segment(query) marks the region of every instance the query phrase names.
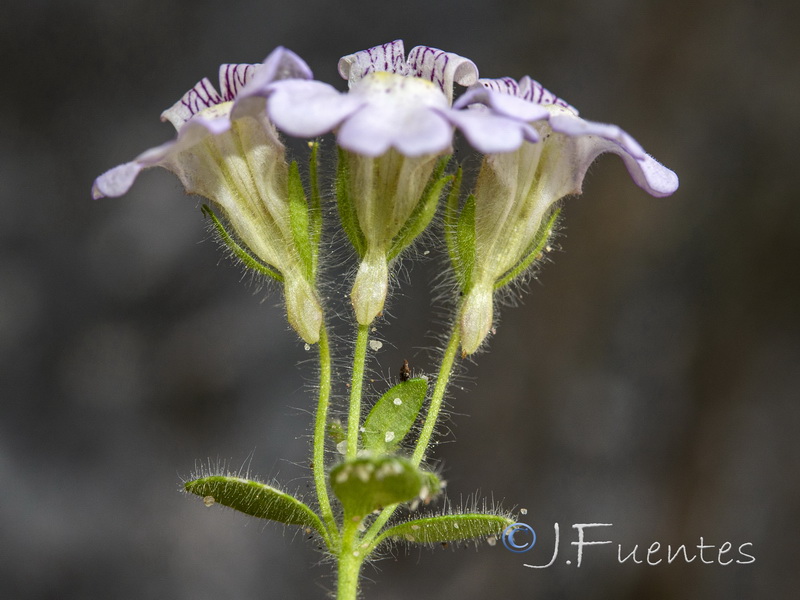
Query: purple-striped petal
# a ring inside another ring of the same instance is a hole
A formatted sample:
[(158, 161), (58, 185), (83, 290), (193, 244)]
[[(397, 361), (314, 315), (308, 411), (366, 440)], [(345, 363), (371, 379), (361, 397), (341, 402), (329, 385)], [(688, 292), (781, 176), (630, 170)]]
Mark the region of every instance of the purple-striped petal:
[(466, 87), (475, 84), (478, 80), (478, 69), (472, 61), (456, 54), (425, 46), (417, 46), (410, 51), (408, 58), (409, 74), (431, 81), (437, 85), (447, 96), (449, 104), (452, 104), (454, 82)]
[(351, 86), (370, 73), (382, 71), (406, 75), (408, 71), (404, 48), (402, 40), (395, 41), (342, 57), (338, 64), (339, 73)]
[(174, 105), (162, 113), (161, 120), (171, 122), (177, 131), (189, 120), (197, 113), (209, 107), (220, 103), (224, 101), (211, 82), (206, 78), (204, 78), (191, 89)]
[(233, 101), (237, 96), (240, 91), (252, 77), (255, 71), (261, 68), (261, 64), (222, 64), (219, 69), (220, 95), (223, 101)]
[(563, 107), (573, 112), (578, 116), (578, 111), (574, 107), (545, 88), (538, 82), (525, 75), (519, 82), (519, 97), (534, 103), (542, 105), (554, 105)]
[(364, 100), (347, 94), (342, 94), (330, 85), (315, 81), (287, 80), (272, 84), (268, 105), (269, 118), (282, 130), (291, 135), (299, 137), (315, 137), (329, 132), (338, 127), (341, 122), (355, 112), (364, 104)]

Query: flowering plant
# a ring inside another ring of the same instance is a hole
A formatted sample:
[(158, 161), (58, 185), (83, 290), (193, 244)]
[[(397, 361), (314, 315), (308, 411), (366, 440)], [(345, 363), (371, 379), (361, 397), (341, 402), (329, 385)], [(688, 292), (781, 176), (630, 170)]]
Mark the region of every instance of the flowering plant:
[[(512, 514), (497, 507), (482, 512), (455, 510), (444, 500), (440, 512), (426, 508), (443, 493), (444, 483), (428, 462), (449, 380), (458, 360), (486, 348), (488, 335), (496, 323), (496, 293), (521, 277), (537, 262), (554, 231), (561, 199), (580, 192), (586, 169), (601, 152), (619, 154), (636, 184), (653, 196), (667, 196), (678, 188), (677, 176), (648, 155), (619, 127), (583, 120), (575, 109), (531, 79), (479, 79), (476, 64), (455, 54), (420, 45), (406, 55), (401, 40), (342, 57), (338, 70), (350, 87), (345, 93), (314, 79), (308, 66), (296, 54), (279, 47), (261, 65), (222, 65), (219, 92), (204, 78), (161, 117), (176, 126), (177, 137), (96, 178), (94, 198), (126, 194), (141, 170), (157, 165), (176, 173), (188, 192), (208, 198), (212, 205), (202, 207), (214, 231), (243, 266), (282, 284), (288, 323), (306, 343), (318, 346), (319, 374), (311, 465), (315, 490), (314, 500), (301, 500), (273, 486), (225, 472), (204, 472), (185, 482), (185, 490), (202, 497), (206, 505), (221, 504), (255, 517), (299, 526), (318, 538), (337, 566), (337, 599), (356, 598), (362, 564), (394, 543), (421, 545), (470, 540), (496, 540), (514, 521)], [(372, 336), (384, 318), (392, 271), (406, 249), (428, 228), (438, 232), (450, 264), (450, 331), (435, 377), (415, 376), (405, 362), (397, 382), (378, 398), (365, 398), (363, 383), (369, 348), (379, 344)], [(349, 287), (350, 310), (336, 312), (319, 293), (327, 257), (322, 251), (324, 201), (318, 167), (324, 147), (317, 139), (329, 133), (335, 136), (337, 166), (332, 182), (340, 227), (353, 247), (358, 265)], [(355, 338), (345, 424), (329, 417), (333, 385), (332, 350), (328, 334), (331, 314), (351, 315)], [(455, 130), (483, 157), (471, 190), (462, 194), (464, 176), (450, 158)], [(288, 161), (282, 135), (311, 139), (308, 174), (304, 181), (296, 161)], [(441, 212), (443, 228), (429, 227), (436, 213)], [(454, 102), (456, 84), (464, 89)]]

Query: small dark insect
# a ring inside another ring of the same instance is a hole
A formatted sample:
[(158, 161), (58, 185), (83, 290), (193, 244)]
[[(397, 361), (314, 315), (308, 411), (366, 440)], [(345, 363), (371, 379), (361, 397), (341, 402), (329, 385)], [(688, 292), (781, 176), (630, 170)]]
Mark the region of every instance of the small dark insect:
[(441, 547), (443, 548), (447, 548), (449, 544), (447, 543), (449, 542), (441, 542)]
[(411, 371), (409, 365), (408, 360), (404, 359), (403, 364), (400, 370), (399, 375), (399, 379), (402, 383), (408, 381), (411, 377)]

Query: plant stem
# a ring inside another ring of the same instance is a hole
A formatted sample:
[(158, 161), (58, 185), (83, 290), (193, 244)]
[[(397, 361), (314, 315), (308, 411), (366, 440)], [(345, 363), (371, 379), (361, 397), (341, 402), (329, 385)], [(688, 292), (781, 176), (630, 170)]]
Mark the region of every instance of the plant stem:
[(331, 359), (327, 328), (323, 325), (318, 343), (319, 349), (320, 374), (319, 385), (319, 396), (316, 414), (314, 430), (312, 463), (313, 467), (313, 475), (320, 511), (328, 533), (327, 544), (329, 548), (338, 537), (338, 530), (329, 499), (327, 487), (327, 478), (325, 467), (324, 453), (327, 418), (331, 388)]
[(369, 325), (359, 325), (354, 352), (349, 411), (347, 427), (347, 440), (346, 459), (350, 460), (355, 458), (357, 453), (361, 413), (361, 399), (369, 333)]
[(354, 521), (346, 514), (344, 518), (341, 551), (338, 558), (338, 567), (337, 600), (356, 600), (358, 592), (358, 585), (360, 569), (367, 554), (358, 550), (357, 546), (359, 541), (358, 534), (359, 521)]
[[(444, 397), (452, 372), (454, 362), (460, 343), (460, 337), (458, 323), (460, 312), (460, 305), (456, 313), (457, 317), (453, 325), (452, 331), (441, 362), (436, 382), (424, 424), (411, 459), (414, 465), (418, 466), (424, 459), (440, 412)], [(386, 507), (373, 522), (364, 537), (364, 543), (369, 544), (368, 553), (372, 552), (376, 546), (375, 539), (382, 528), (391, 517), (398, 505), (392, 505)]]
[[(459, 320), (458, 317), (454, 322), (450, 337), (443, 356), (430, 404), (422, 430), (419, 437), (411, 461), (417, 467), (425, 458), (431, 438), (435, 428), (450, 378), (455, 358), (460, 345)], [(456, 315), (460, 316), (460, 308)]]

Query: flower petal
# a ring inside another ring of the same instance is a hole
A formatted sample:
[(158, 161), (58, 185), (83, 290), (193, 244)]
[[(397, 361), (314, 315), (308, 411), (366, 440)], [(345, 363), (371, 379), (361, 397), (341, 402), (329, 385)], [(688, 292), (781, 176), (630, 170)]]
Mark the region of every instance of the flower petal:
[(662, 165), (646, 153), (639, 157), (633, 155), (620, 143), (612, 139), (593, 136), (563, 137), (563, 152), (570, 158), (551, 167), (552, 172), (561, 171), (565, 186), (560, 190), (561, 196), (572, 193), (580, 193), (583, 180), (589, 167), (600, 154), (612, 153), (621, 157), (629, 173), (636, 184), (654, 197), (665, 197), (675, 192), (679, 184), (677, 174)]
[(209, 107), (223, 102), (222, 98), (211, 83), (207, 78), (204, 78), (191, 89), (174, 105), (170, 108), (164, 111), (161, 116), (161, 121), (170, 121), (178, 132), (181, 127), (198, 112)]
[(271, 87), (268, 108), (270, 119), (281, 129), (290, 135), (301, 137), (315, 137), (331, 131), (362, 106), (363, 100), (341, 93), (331, 86), (317, 81), (286, 80), (274, 83)]
[(487, 110), (475, 109), (467, 110), (452, 110), (445, 114), (447, 118), (453, 125), (460, 129), (470, 144), (477, 150), (485, 154), (502, 153), (516, 150), (526, 140), (530, 142), (539, 142), (539, 136), (535, 129), (526, 123), (496, 115)]
[(662, 197), (669, 196), (679, 188), (679, 180), (677, 175), (647, 154), (642, 159), (636, 159), (626, 152), (619, 149), (609, 148), (608, 151), (619, 155), (625, 164), (628, 171), (635, 183), (654, 197)]
[(538, 82), (532, 79), (528, 76), (524, 76), (519, 83), (519, 91), (518, 96), (532, 102), (542, 105), (554, 105), (563, 107), (573, 112), (577, 115), (578, 111), (574, 107), (545, 88)]
[(261, 65), (254, 69), (248, 81), (238, 92), (235, 104), (231, 113), (232, 120), (248, 115), (255, 115), (263, 111), (265, 106), (264, 98), (270, 94), (272, 84), (277, 81), (291, 79), (307, 80), (312, 78), (313, 74), (308, 66), (297, 54), (283, 47), (278, 47), (269, 54)]
[(614, 142), (636, 159), (643, 159), (646, 155), (644, 149), (628, 134), (616, 125), (599, 123), (585, 120), (567, 113), (552, 114), (549, 121), (552, 131), (574, 137), (579, 136), (597, 136)]
[(303, 80), (312, 79), (313, 75), (307, 64), (297, 54), (283, 47), (278, 47), (269, 54), (261, 65), (254, 69), (246, 83), (238, 92), (235, 98), (240, 99), (253, 96), (268, 96), (270, 84), (276, 81), (290, 79), (299, 79)]
[(134, 160), (111, 169), (96, 179), (93, 185), (92, 195), (95, 200), (104, 197), (117, 197), (125, 194), (130, 188), (141, 171), (147, 168), (157, 166), (165, 166), (169, 168), (168, 162), (170, 158), (197, 144), (209, 135), (216, 135), (227, 131), (230, 127), (230, 121), (226, 115), (207, 118), (201, 115), (194, 118), (181, 128), (176, 139), (145, 151), (138, 156)]
[[(501, 115), (526, 122), (530, 122), (548, 119), (551, 114), (548, 109), (540, 105), (500, 91), (493, 87), (486, 87), (482, 85), (473, 87), (461, 96), (454, 104), (454, 108), (460, 108), (479, 103), (484, 104)], [(505, 78), (512, 82), (511, 78)]]
[(230, 101), (234, 100), (239, 92), (247, 83), (252, 77), (255, 72), (263, 66), (260, 64), (222, 64), (219, 69), (219, 76), (221, 96), (223, 101)]
[(408, 58), (409, 74), (431, 81), (439, 86), (448, 98), (449, 104), (452, 104), (454, 82), (464, 86), (469, 86), (478, 82), (478, 68), (472, 61), (457, 54), (425, 46), (417, 46), (410, 51)]
[(443, 117), (432, 110), (410, 110), (404, 115), (393, 114), (384, 108), (371, 105), (363, 107), (344, 122), (338, 133), (337, 140), (339, 145), (353, 152), (369, 156), (380, 156), (392, 146), (405, 156), (418, 156), (431, 153), (438, 153), (450, 148), (452, 137), (451, 127)]
[(146, 167), (135, 161), (123, 164), (111, 169), (95, 179), (92, 189), (92, 195), (93, 199), (99, 199), (105, 197), (118, 197), (124, 195), (130, 188), (141, 170)]
[(342, 57), (339, 61), (338, 66), (339, 73), (351, 86), (368, 74), (377, 71), (383, 71), (406, 75), (408, 70), (404, 49), (403, 40), (395, 40), (395, 41)]

